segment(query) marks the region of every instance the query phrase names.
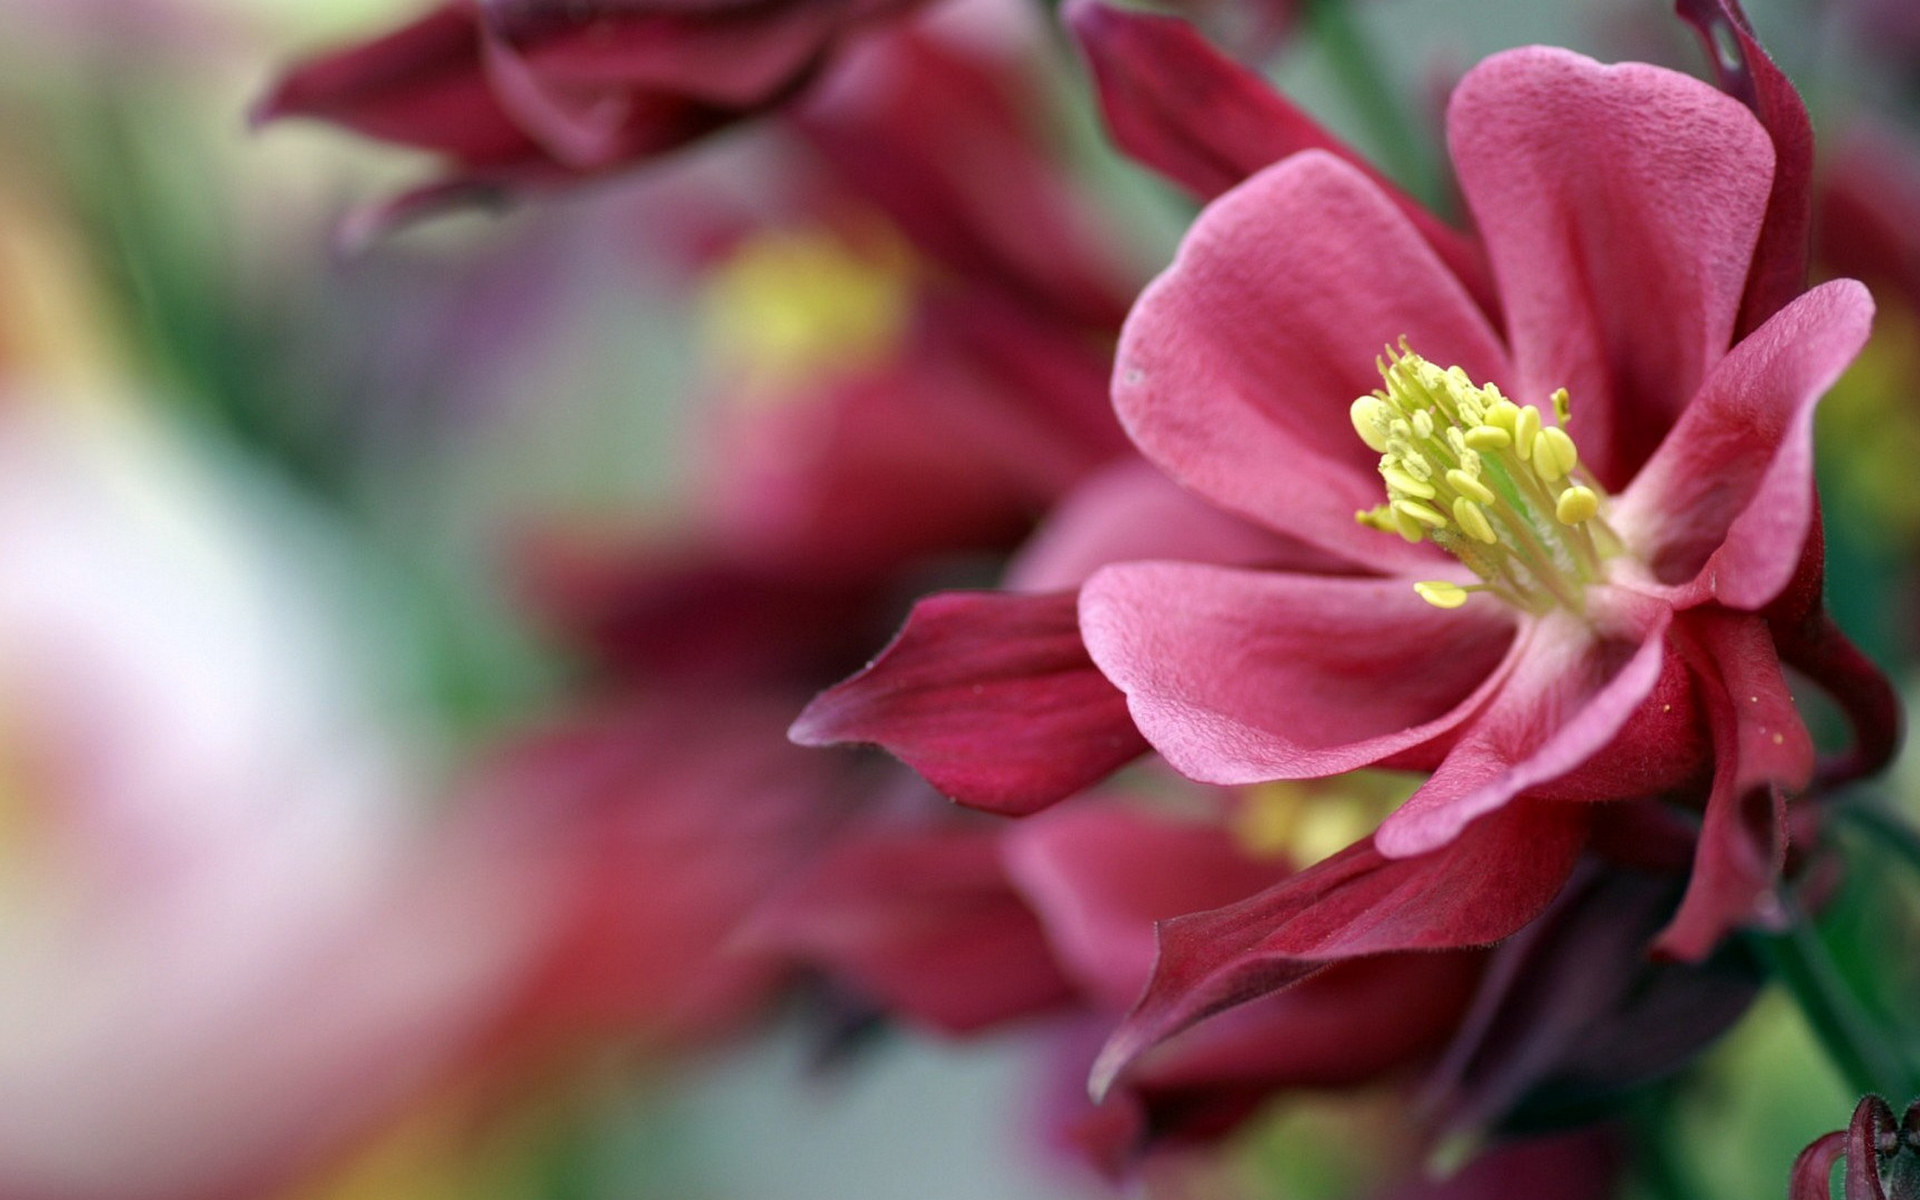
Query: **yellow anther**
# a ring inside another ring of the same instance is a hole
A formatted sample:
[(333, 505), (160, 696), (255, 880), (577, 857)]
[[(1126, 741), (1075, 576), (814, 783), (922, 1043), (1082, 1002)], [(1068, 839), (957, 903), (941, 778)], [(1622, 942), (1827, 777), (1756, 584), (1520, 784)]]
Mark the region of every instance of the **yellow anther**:
[(1447, 523), (1447, 518), (1434, 509), (1416, 500), (1404, 499), (1395, 499), (1391, 505), (1394, 512), (1435, 529), (1444, 528)]
[(1396, 467), (1380, 467), (1380, 473), (1390, 487), (1407, 494), (1423, 499), (1432, 499), (1438, 494), (1431, 484), (1415, 478)]
[(1374, 396), (1370, 395), (1356, 399), (1351, 406), (1350, 413), (1353, 427), (1364, 443), (1377, 453), (1386, 453), (1390, 410), (1385, 402)]
[(1389, 517), (1393, 530), (1409, 543), (1419, 543), (1425, 537), (1426, 527), (1395, 505), (1388, 508)]
[(1477, 426), (1467, 431), (1462, 437), (1467, 446), (1477, 451), (1496, 452), (1510, 446), (1513, 440), (1510, 430), (1495, 425), (1488, 424)]
[(1469, 462), (1473, 464), (1473, 469), (1478, 469), (1478, 459), (1467, 454), (1469, 449), (1461, 429), (1450, 425), (1445, 431), (1445, 438), (1449, 447), (1454, 453), (1457, 458), (1461, 459), (1464, 465)]
[(1488, 425), (1500, 428), (1510, 433), (1514, 430), (1519, 408), (1510, 401), (1503, 398), (1493, 402), (1488, 406), (1485, 422)]
[(1491, 545), (1497, 543), (1498, 538), (1482, 508), (1471, 499), (1461, 495), (1452, 502), (1452, 512), (1457, 522), (1468, 535), (1485, 544)]
[(1551, 399), (1558, 423), (1563, 427), (1570, 419), (1570, 397), (1568, 391), (1564, 386), (1555, 390)]
[(1419, 410), (1414, 412), (1411, 418), (1412, 427), (1416, 435), (1423, 440), (1432, 437), (1435, 427), (1433, 418), (1430, 412), (1426, 410)]
[(1530, 458), (1534, 442), (1541, 429), (1541, 422), (1539, 410), (1530, 405), (1518, 409), (1514, 419), (1513, 430), (1515, 454), (1525, 462)]
[(1399, 456), (1399, 465), (1404, 472), (1422, 481), (1431, 479), (1434, 473), (1431, 465), (1424, 456), (1416, 451), (1410, 449)]
[(1549, 426), (1542, 429), (1535, 440), (1533, 454), (1535, 469), (1542, 479), (1551, 482), (1568, 475), (1578, 463), (1577, 448), (1572, 438), (1560, 427)]
[(1466, 470), (1457, 468), (1447, 471), (1445, 479), (1457, 491), (1480, 504), (1489, 505), (1496, 502), (1496, 496), (1494, 492)]
[(1599, 498), (1593, 490), (1584, 486), (1573, 486), (1562, 493), (1556, 502), (1555, 511), (1557, 519), (1564, 525), (1577, 525), (1595, 516), (1599, 510)]
[(1416, 594), (1432, 606), (1443, 609), (1455, 609), (1463, 605), (1469, 596), (1468, 590), (1457, 584), (1447, 581), (1420, 581), (1413, 585)]

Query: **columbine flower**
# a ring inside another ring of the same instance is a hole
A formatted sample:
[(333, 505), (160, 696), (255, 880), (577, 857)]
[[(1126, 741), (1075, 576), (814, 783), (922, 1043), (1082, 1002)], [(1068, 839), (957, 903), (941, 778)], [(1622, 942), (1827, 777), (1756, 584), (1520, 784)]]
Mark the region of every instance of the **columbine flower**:
[(1669, 950), (1697, 956), (1764, 891), (1770, 849), (1727, 834), (1807, 783), (1812, 756), (1760, 612), (1792, 581), (1812, 524), (1811, 407), (1864, 341), (1872, 305), (1858, 284), (1837, 281), (1800, 297), (1736, 346), (1732, 336), (1773, 179), (1773, 145), (1745, 108), (1694, 80), (1647, 66), (1605, 67), (1564, 51), (1531, 47), (1491, 58), (1465, 77), (1449, 110), (1449, 132), (1463, 191), (1485, 237), (1500, 315), (1482, 307), (1395, 204), (1361, 173), (1324, 152), (1296, 155), (1258, 175), (1204, 211), (1174, 264), (1144, 295), (1122, 336), (1115, 401), (1136, 443), (1172, 476), (1221, 505), (1346, 559), (1365, 574), (1337, 577), (1158, 563), (1109, 566), (1082, 590), (1081, 625), (1096, 663), (1124, 690), (1143, 733), (1180, 770), (1213, 783), (1316, 776), (1381, 762), (1433, 771), (1427, 783), (1380, 827), (1375, 846), (1396, 859), (1436, 850), (1512, 799), (1601, 800), (1656, 795), (1714, 771), (1694, 895), (1665, 940)]
[(1845, 1200), (1903, 1200), (1920, 1194), (1920, 1100), (1911, 1103), (1898, 1123), (1889, 1104), (1877, 1094), (1862, 1098), (1846, 1130), (1825, 1135), (1808, 1146), (1794, 1163), (1789, 1190), (1789, 1200), (1828, 1200), (1834, 1164), (1845, 1161), (1843, 1192)]

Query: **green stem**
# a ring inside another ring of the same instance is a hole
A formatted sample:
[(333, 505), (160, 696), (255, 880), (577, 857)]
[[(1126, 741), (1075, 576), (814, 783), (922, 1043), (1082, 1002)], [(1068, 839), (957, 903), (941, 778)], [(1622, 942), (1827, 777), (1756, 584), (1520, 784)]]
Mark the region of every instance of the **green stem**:
[(1791, 899), (1786, 900), (1791, 923), (1785, 934), (1753, 937), (1754, 946), (1795, 1001), (1832, 1062), (1855, 1092), (1905, 1097), (1917, 1086), (1888, 1037), (1864, 1009), (1838, 970), (1816, 928)]
[(1897, 813), (1880, 801), (1863, 798), (1838, 808), (1839, 816), (1868, 836), (1876, 847), (1889, 851), (1920, 875), (1920, 834)]
[(1412, 195), (1439, 213), (1443, 196), (1435, 157), (1428, 138), (1399, 97), (1391, 76), (1354, 18), (1349, 0), (1307, 0), (1308, 21), (1316, 39), (1324, 49), (1349, 104), (1379, 150), (1385, 170)]

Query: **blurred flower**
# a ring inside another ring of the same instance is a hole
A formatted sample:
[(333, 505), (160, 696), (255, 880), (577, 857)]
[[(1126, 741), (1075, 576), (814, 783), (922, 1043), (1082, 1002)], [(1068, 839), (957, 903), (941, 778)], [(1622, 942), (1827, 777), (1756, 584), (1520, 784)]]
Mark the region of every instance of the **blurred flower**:
[(1875, 1094), (1861, 1099), (1847, 1130), (1826, 1135), (1807, 1146), (1794, 1165), (1788, 1200), (1829, 1200), (1831, 1170), (1837, 1162), (1845, 1162), (1843, 1193), (1845, 1200), (1907, 1200), (1920, 1195), (1920, 1100), (1911, 1104), (1898, 1124), (1889, 1103)]
[(301, 1174), (473, 1060), (552, 936), (566, 864), (518, 849), (489, 818), (425, 823), (413, 811), (424, 785), (373, 706), (330, 573), (300, 557), (319, 548), (286, 509), (241, 503), (175, 447), (122, 409), (64, 410), (13, 406), (0, 419), (0, 536), (9, 566), (0, 581), (0, 643), (8, 684), (6, 884), (0, 908), (0, 1189), (17, 1196), (207, 1197), (263, 1190)]
[(389, 220), (457, 200), (562, 184), (631, 166), (789, 98), (815, 74), (842, 40), (917, 6), (922, 0), (852, 0), (696, 3), (679, 0), (615, 0), (583, 4), (560, 0), (451, 0), (398, 30), (300, 63), (286, 72), (255, 110), (257, 121), (299, 115), (331, 121), (370, 136), (441, 153), (454, 164), (451, 177), (395, 201), (385, 212)]

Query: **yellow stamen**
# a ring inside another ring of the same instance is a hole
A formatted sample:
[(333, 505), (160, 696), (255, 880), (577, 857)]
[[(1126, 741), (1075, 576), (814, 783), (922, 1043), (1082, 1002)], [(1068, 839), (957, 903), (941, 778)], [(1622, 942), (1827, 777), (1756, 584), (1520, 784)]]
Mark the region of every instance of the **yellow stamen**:
[(1443, 609), (1453, 609), (1461, 607), (1470, 596), (1467, 589), (1449, 581), (1423, 581), (1413, 584), (1415, 592), (1430, 605)]
[(1570, 526), (1577, 525), (1596, 516), (1599, 510), (1598, 496), (1593, 490), (1584, 486), (1574, 486), (1562, 493), (1556, 503), (1556, 517), (1562, 524)]
[[(1539, 406), (1514, 404), (1491, 385), (1477, 386), (1460, 367), (1439, 368), (1403, 345), (1377, 361), (1385, 387), (1353, 403), (1354, 426), (1370, 447), (1383, 446), (1379, 465), (1388, 503), (1355, 515), (1360, 524), (1397, 533), (1410, 542), (1429, 539), (1456, 557), (1485, 582), (1470, 590), (1485, 590), (1522, 609), (1539, 613), (1558, 606), (1583, 612), (1587, 587), (1601, 580), (1603, 558), (1620, 550), (1619, 538), (1597, 518), (1604, 500), (1581, 465), (1577, 447), (1563, 424), (1571, 418), (1570, 399), (1562, 388), (1550, 398), (1557, 423), (1549, 425)], [(1424, 599), (1442, 607), (1458, 607), (1470, 589), (1429, 581), (1416, 589)]]
[(1474, 500), (1461, 495), (1454, 500), (1452, 510), (1457, 522), (1468, 535), (1485, 544), (1497, 544), (1499, 540), (1484, 511)]

